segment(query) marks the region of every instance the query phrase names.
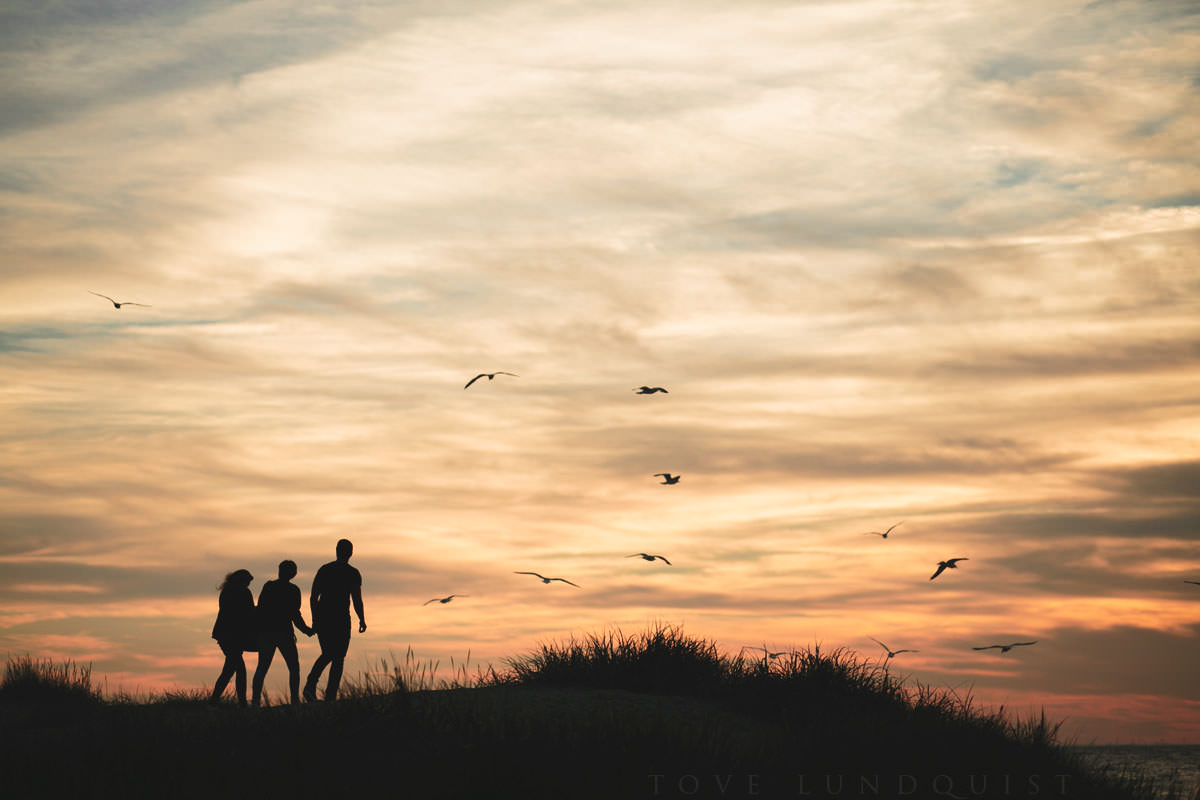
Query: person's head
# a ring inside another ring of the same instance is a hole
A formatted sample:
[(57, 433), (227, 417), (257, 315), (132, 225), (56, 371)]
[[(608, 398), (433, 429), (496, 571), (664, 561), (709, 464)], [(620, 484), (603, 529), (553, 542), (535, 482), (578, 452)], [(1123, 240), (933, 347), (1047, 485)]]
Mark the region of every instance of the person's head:
[(224, 580), (219, 587), (222, 591), (228, 587), (248, 587), (250, 583), (253, 579), (253, 575), (246, 569), (239, 569), (226, 575)]
[(336, 545), (336, 555), (338, 560), (344, 562), (349, 560), (353, 552), (353, 545), (348, 539), (340, 539)]
[(296, 563), (289, 559), (280, 562), (278, 568), (278, 576), (280, 580), (287, 581), (294, 577), (297, 573), (298, 569)]

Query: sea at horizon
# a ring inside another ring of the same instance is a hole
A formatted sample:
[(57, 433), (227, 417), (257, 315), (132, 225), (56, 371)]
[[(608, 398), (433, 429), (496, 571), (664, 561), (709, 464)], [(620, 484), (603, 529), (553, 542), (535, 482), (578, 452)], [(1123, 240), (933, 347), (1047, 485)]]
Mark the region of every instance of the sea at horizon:
[(1117, 773), (1141, 771), (1154, 780), (1159, 797), (1165, 797), (1173, 784), (1186, 800), (1193, 800), (1200, 788), (1200, 744), (1183, 745), (1163, 744), (1145, 744), (1141, 745), (1077, 745), (1070, 748), (1084, 756), (1088, 762), (1097, 767), (1105, 767)]

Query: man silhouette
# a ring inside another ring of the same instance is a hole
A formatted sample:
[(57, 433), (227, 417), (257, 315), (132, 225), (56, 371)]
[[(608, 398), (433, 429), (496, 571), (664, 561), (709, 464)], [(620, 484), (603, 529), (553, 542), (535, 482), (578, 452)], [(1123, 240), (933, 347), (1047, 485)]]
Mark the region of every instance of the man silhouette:
[(311, 614), (322, 652), (315, 662), (307, 678), (303, 694), (305, 701), (315, 701), (317, 683), (326, 665), (331, 667), (324, 697), (328, 702), (336, 699), (351, 634), (350, 606), (351, 600), (359, 620), (359, 633), (365, 632), (366, 628), (361, 590), (362, 579), (359, 571), (348, 563), (353, 551), (353, 545), (349, 540), (341, 539), (336, 544), (336, 560), (325, 564), (318, 570), (314, 578), (310, 595)]
[(257, 610), (258, 634), (258, 662), (252, 683), (252, 705), (260, 705), (264, 680), (277, 648), (282, 655), (288, 668), (289, 678), (290, 702), (296, 705), (299, 701), (299, 662), (293, 626), (310, 637), (316, 632), (306, 624), (301, 615), (301, 593), (299, 587), (289, 581), (297, 574), (297, 566), (292, 560), (283, 560), (278, 566), (278, 579), (265, 582), (259, 596)]

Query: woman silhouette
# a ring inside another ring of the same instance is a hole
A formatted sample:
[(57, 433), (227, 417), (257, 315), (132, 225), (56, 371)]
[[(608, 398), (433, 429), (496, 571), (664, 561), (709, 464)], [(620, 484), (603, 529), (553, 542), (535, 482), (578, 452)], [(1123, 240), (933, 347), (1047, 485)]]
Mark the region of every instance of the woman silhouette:
[(254, 602), (249, 586), (254, 577), (248, 570), (240, 569), (226, 575), (220, 587), (219, 612), (212, 631), (212, 638), (216, 639), (225, 657), (223, 668), (216, 682), (209, 702), (214, 704), (219, 701), (231, 677), (236, 676), (235, 686), (239, 704), (246, 707), (247, 673), (242, 654), (244, 650), (256, 650), (254, 616)]

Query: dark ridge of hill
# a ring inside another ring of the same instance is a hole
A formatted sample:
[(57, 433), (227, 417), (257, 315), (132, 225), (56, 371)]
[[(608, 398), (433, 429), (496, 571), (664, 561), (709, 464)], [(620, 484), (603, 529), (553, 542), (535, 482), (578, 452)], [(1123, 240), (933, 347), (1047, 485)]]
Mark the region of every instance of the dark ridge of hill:
[(473, 685), (409, 691), (399, 665), (390, 684), (359, 683), (339, 702), (248, 709), (206, 705), (201, 692), (140, 702), (103, 699), (76, 683), (55, 696), (51, 680), (26, 671), (23, 686), (9, 675), (0, 686), (0, 773), (5, 797), (201, 797), (606, 798), (936, 798), (1076, 798), (1080, 800), (1148, 800), (1157, 795), (1145, 780), (1099, 776), (1054, 740), (1055, 727), (1042, 720), (1015, 722), (927, 688), (908, 689), (875, 664), (855, 660), (845, 652), (806, 651), (775, 663), (720, 656), (710, 644), (661, 629), (638, 637), (596, 636), (515, 659), (510, 672), (482, 677)]

